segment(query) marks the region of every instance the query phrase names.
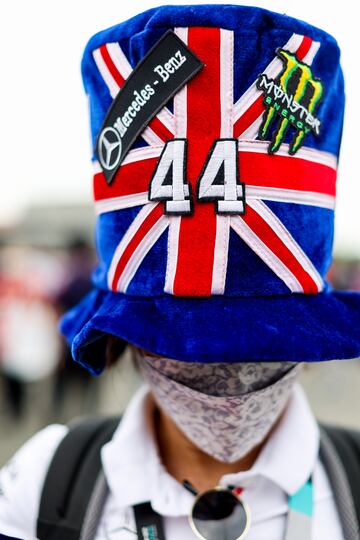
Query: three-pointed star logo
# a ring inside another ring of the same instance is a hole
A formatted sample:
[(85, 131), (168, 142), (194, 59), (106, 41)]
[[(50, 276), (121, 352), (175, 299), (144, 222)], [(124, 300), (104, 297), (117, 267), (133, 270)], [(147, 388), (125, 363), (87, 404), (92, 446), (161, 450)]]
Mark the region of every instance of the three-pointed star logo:
[(106, 127), (102, 132), (100, 136), (99, 145), (99, 159), (102, 167), (108, 170), (113, 170), (119, 163), (121, 157), (122, 151), (122, 143), (120, 135), (116, 129), (112, 127)]

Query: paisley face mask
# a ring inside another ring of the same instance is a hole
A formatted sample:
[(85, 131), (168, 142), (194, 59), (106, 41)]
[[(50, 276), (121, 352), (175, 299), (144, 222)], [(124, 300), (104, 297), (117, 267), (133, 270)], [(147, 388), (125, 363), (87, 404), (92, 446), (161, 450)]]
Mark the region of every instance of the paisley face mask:
[(234, 363), (230, 364), (218, 363), (205, 364), (181, 362), (176, 360), (159, 357), (147, 356), (140, 351), (136, 351), (140, 369), (145, 379), (149, 384), (157, 402), (189, 440), (206, 453), (220, 461), (231, 463), (243, 457), (256, 446), (264, 440), (283, 411), (288, 401), (302, 364), (287, 362)]

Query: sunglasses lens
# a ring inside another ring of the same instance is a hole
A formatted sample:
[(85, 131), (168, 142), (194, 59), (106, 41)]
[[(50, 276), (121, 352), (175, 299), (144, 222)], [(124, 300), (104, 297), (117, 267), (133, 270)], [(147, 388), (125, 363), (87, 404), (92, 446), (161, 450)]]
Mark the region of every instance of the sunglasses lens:
[(202, 494), (195, 503), (192, 513), (192, 522), (196, 531), (203, 539), (210, 540), (239, 540), (248, 527), (249, 519), (248, 513), (242, 503), (231, 491), (225, 490), (210, 490)]

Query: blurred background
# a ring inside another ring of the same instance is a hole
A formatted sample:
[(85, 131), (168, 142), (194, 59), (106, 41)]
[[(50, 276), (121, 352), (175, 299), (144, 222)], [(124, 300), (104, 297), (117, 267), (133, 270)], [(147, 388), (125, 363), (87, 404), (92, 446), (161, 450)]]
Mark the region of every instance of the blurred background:
[[(93, 240), (94, 213), (91, 203), (90, 141), (86, 101), (80, 76), (80, 60), (86, 42), (95, 32), (120, 22), (143, 10), (166, 2), (136, 0), (133, 4), (112, 0), (51, 3), (44, 0), (13, 0), (0, 6), (0, 35), (2, 78), (0, 101), (2, 168), (0, 180), (0, 467), (31, 434), (50, 423), (63, 422), (82, 414), (120, 412), (140, 382), (127, 355), (101, 377), (92, 378), (72, 361), (67, 347), (57, 330), (59, 315), (78, 301), (90, 288), (90, 274), (96, 262)], [(358, 91), (360, 86), (358, 29), (357, 20), (339, 6), (323, 0), (303, 2), (259, 0), (243, 2), (248, 5), (256, 5), (297, 17), (322, 28), (335, 36), (342, 50), (342, 65), (345, 75), (347, 104), (338, 180), (338, 195), (334, 249), (335, 259), (328, 278), (337, 289), (360, 290), (360, 180), (357, 165), (360, 117)], [(302, 381), (316, 415), (322, 420), (360, 428), (360, 360), (306, 366), (302, 376)], [(173, 0), (173, 4), (189, 3)]]

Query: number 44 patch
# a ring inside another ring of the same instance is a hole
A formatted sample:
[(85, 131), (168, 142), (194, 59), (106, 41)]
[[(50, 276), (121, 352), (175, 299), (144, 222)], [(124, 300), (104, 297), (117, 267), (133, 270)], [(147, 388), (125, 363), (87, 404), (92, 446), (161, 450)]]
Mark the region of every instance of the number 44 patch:
[[(216, 214), (245, 214), (245, 185), (239, 180), (238, 155), (238, 139), (215, 139), (203, 168), (197, 181), (196, 195), (198, 202), (214, 201)], [(191, 187), (186, 178), (187, 148), (187, 139), (174, 139), (167, 142), (163, 150), (151, 180), (149, 191), (149, 201), (165, 201), (164, 210), (165, 214), (174, 215), (188, 215), (193, 213), (194, 201)]]

